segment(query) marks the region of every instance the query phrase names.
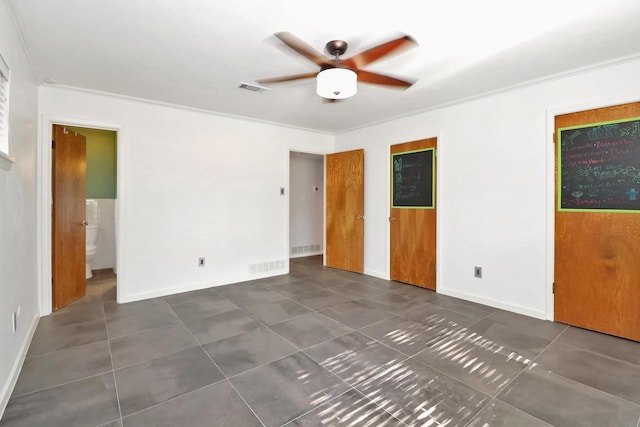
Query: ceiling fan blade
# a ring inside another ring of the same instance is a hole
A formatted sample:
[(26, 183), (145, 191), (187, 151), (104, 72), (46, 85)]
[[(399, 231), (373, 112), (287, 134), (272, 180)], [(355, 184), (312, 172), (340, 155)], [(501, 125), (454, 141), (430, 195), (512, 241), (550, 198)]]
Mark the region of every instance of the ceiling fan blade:
[(273, 83), (291, 81), (309, 78), (314, 78), (319, 73), (315, 72), (310, 72), (312, 73), (308, 73), (293, 75), (278, 77), (256, 80), (256, 82), (261, 84), (268, 83)]
[(403, 88), (408, 88), (415, 82), (407, 81), (388, 76), (363, 70), (358, 70), (357, 73), (358, 77), (357, 78), (359, 82), (382, 85), (398, 87)]
[(344, 63), (349, 67), (358, 69), (367, 65), (385, 56), (395, 52), (396, 53), (402, 49), (406, 49), (417, 45), (414, 39), (407, 35), (399, 38), (382, 44), (358, 54), (350, 58), (344, 60)]
[(275, 36), (292, 49), (303, 56), (320, 66), (330, 65), (330, 62), (328, 58), (307, 44), (290, 33), (286, 32), (275, 33)]

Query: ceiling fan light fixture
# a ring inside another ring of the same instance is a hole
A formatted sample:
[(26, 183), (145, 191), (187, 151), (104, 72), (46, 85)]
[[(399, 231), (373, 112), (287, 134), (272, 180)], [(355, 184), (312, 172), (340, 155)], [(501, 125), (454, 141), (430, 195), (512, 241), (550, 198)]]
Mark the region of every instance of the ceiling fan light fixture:
[(320, 71), (317, 75), (317, 89), (316, 91), (319, 96), (330, 99), (344, 99), (353, 96), (357, 93), (357, 75), (353, 70), (345, 68), (330, 68)]

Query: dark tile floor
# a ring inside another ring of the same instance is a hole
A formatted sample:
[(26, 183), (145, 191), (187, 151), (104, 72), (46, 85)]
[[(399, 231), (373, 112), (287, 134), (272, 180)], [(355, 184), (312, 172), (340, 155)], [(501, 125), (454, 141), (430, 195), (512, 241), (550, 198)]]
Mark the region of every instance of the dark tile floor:
[(88, 283), (88, 296), (60, 311), (41, 319), (15, 389), (0, 426), (234, 426), (463, 426), (474, 427), (521, 426), (640, 427), (640, 343), (522, 316), (394, 282), (322, 267), (319, 256), (292, 260), (291, 274), (120, 305), (115, 302), (115, 277), (111, 271), (100, 271)]

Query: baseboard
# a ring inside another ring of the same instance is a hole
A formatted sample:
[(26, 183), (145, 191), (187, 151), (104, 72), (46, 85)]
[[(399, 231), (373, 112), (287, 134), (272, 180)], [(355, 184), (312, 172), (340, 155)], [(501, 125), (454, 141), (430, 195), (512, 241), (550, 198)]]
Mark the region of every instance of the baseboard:
[(536, 310), (531, 308), (492, 299), (490, 299), (479, 296), (441, 287), (438, 287), (436, 292), (449, 296), (462, 299), (469, 301), (512, 312), (543, 320), (547, 320), (545, 311)]
[(0, 393), (0, 418), (1, 420), (12, 393), (16, 384), (23, 365), (31, 342), (39, 321), (39, 316), (34, 318), (26, 335), (14, 364), (11, 370), (8, 378)]
[(312, 252), (308, 252), (299, 254), (292, 254), (288, 257), (291, 259), (308, 257), (322, 255), (325, 253), (322, 251), (316, 251)]
[(378, 278), (386, 280), (389, 280), (389, 278), (388, 274), (384, 272), (380, 272), (375, 270), (365, 269), (363, 273), (364, 274)]

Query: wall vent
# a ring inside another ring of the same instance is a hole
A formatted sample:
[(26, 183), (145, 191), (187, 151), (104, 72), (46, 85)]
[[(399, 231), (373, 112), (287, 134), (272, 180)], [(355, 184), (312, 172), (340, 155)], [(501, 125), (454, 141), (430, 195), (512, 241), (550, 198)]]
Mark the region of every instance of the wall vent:
[(281, 270), (285, 269), (286, 264), (285, 260), (279, 260), (275, 261), (272, 261), (254, 264), (249, 264), (249, 274), (258, 274), (272, 271)]
[(271, 89), (269, 88), (254, 84), (244, 82), (240, 82), (238, 86), (238, 88), (254, 92), (263, 92)]
[(314, 253), (314, 254), (320, 252), (321, 248), (321, 244), (315, 244), (311, 245), (307, 245), (291, 247), (291, 255), (296, 255)]

